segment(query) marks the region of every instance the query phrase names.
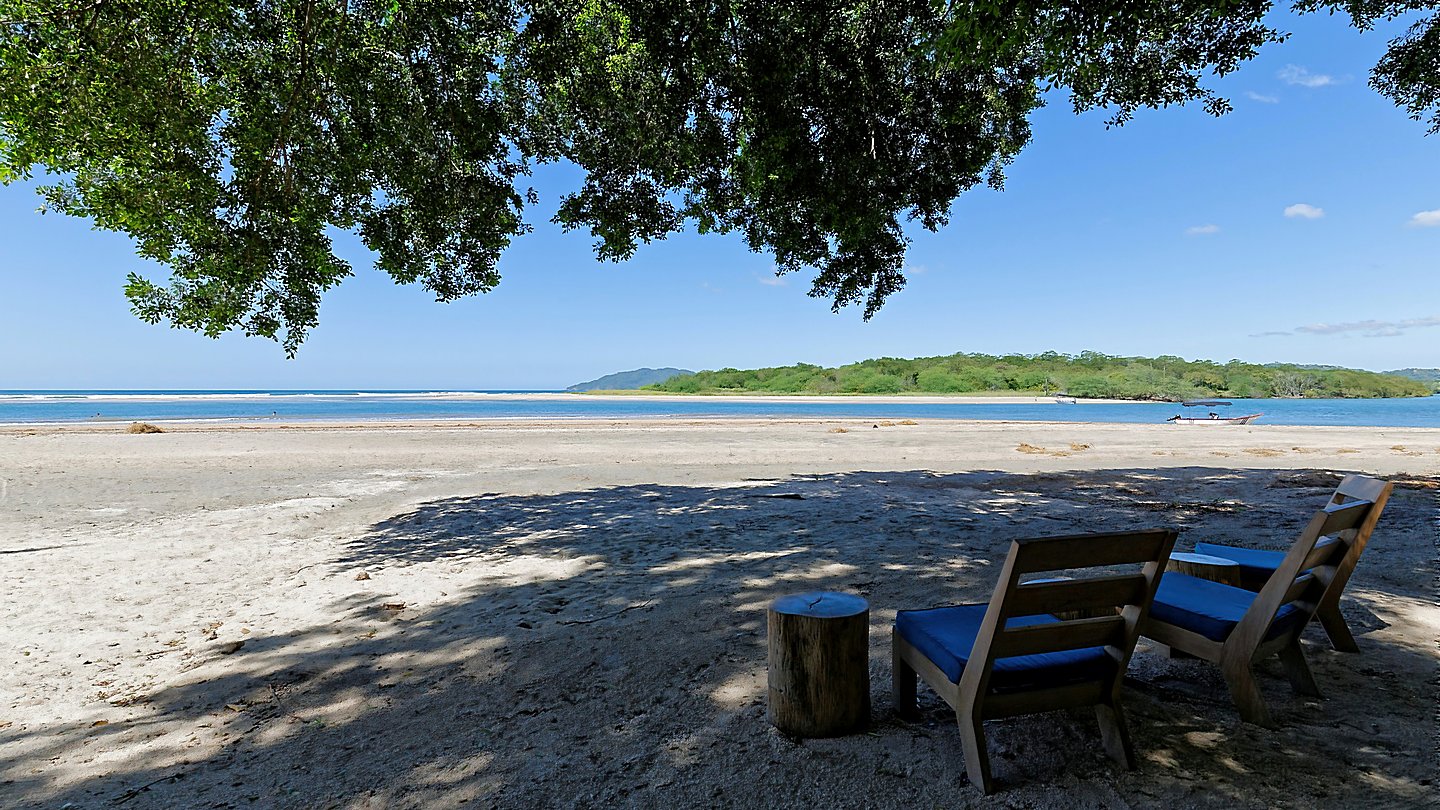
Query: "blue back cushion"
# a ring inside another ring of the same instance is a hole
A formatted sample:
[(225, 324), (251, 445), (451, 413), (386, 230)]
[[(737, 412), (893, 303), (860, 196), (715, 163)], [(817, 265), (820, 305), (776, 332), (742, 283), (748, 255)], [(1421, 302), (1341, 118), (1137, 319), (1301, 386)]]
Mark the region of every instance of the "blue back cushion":
[[(1243, 579), (1257, 581), (1266, 579), (1280, 566), (1287, 552), (1283, 551), (1271, 551), (1227, 546), (1202, 542), (1196, 544), (1195, 549), (1197, 553), (1229, 559), (1239, 564)], [(1321, 548), (1338, 541), (1330, 537), (1322, 537), (1315, 548)]]
[[(1156, 595), (1150, 609), (1150, 619), (1181, 627), (1218, 642), (1223, 642), (1246, 613), (1257, 594), (1246, 590), (1175, 572), (1167, 572), (1162, 575)], [(1265, 638), (1273, 638), (1289, 630), (1305, 616), (1291, 603), (1280, 608)]]
[[(894, 631), (937, 665), (952, 683), (958, 683), (971, 652), (987, 608), (984, 603), (898, 612)], [(991, 688), (1002, 691), (1061, 685), (1068, 683), (1105, 678), (1113, 675), (1115, 663), (1103, 646), (1061, 652), (1043, 653), (997, 659), (993, 668), (990, 683)], [(1052, 615), (1036, 615), (1010, 618), (1007, 626), (1011, 628), (1057, 622)]]
[(1204, 543), (1197, 543), (1195, 549), (1197, 553), (1229, 559), (1239, 564), (1243, 580), (1263, 580), (1269, 577), (1280, 565), (1286, 555), (1285, 551), (1269, 551)]

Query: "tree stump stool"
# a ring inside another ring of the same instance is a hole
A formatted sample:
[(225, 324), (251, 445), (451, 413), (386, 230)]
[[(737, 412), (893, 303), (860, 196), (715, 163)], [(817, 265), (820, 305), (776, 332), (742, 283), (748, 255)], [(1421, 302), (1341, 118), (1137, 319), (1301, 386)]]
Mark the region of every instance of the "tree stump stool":
[[(1240, 570), (1238, 562), (1225, 558), (1197, 553), (1176, 552), (1171, 554), (1167, 564), (1167, 572), (1179, 573), (1240, 588), (1241, 582)], [(1195, 657), (1186, 653), (1172, 649), (1165, 645), (1156, 645), (1164, 649), (1164, 654), (1171, 659), (1191, 659)]]
[(806, 738), (837, 736), (860, 730), (870, 721), (870, 696), (868, 670), (868, 602), (857, 595), (831, 592), (811, 592), (780, 597), (768, 609), (768, 720), (784, 733)]
[(1225, 558), (1197, 553), (1173, 553), (1169, 559), (1166, 570), (1237, 587), (1241, 585), (1240, 570), (1238, 562)]

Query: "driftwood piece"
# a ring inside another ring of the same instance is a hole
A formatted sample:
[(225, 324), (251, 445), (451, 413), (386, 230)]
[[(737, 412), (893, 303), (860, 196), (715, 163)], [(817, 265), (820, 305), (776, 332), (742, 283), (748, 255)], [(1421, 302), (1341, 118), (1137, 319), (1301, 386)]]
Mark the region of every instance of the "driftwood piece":
[(784, 733), (806, 738), (838, 736), (862, 729), (870, 719), (870, 701), (868, 670), (868, 602), (859, 596), (830, 592), (813, 592), (780, 597), (768, 610), (768, 720)]

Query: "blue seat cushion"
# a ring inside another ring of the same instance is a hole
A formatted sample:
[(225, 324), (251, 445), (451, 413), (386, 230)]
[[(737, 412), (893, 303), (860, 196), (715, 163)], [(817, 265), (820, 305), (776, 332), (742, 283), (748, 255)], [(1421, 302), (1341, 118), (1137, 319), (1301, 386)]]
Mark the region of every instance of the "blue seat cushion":
[[(1227, 546), (1202, 542), (1195, 545), (1196, 553), (1204, 554), (1229, 559), (1237, 563), (1241, 569), (1242, 581), (1264, 581), (1279, 567), (1286, 555), (1286, 551), (1271, 551)], [(1316, 546), (1320, 547), (1335, 542), (1332, 538), (1322, 538)]]
[[(952, 683), (959, 682), (987, 609), (984, 603), (898, 612), (895, 624), (895, 632), (937, 665)], [(989, 686), (996, 691), (1022, 690), (1104, 678), (1113, 674), (1115, 662), (1101, 646), (1059, 652), (1041, 653), (996, 659)], [(1006, 626), (1010, 628), (1057, 622), (1050, 614), (1010, 618)]]
[[(1149, 613), (1150, 619), (1177, 626), (1218, 642), (1224, 641), (1246, 613), (1257, 594), (1243, 589), (1175, 572), (1166, 572), (1162, 576)], [(1273, 638), (1291, 629), (1304, 615), (1294, 604), (1285, 604), (1279, 610), (1265, 638)]]

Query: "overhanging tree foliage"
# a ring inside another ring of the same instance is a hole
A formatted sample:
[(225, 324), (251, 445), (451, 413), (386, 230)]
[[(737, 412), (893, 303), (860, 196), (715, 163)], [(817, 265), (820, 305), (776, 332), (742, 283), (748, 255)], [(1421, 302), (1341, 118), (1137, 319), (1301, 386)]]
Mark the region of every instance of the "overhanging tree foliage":
[(399, 282), (420, 282), (443, 301), (486, 290), (499, 281), (494, 265), (511, 238), (525, 231), (515, 180), (526, 168), (512, 148), (513, 126), (494, 75), (518, 25), (518, 10), (508, 2), (427, 2), (422, 13), (401, 12), (395, 5), (298, 0), (237, 4), (207, 0), (3, 0), (0, 69), (0, 178), (10, 180), (42, 167), (57, 174), (42, 192), (51, 208), (133, 236), (141, 255), (170, 266), (172, 281), (166, 288), (132, 275), (126, 290), (139, 316), (217, 335), (232, 328), (280, 339), (291, 353), (317, 321), (320, 296), (352, 272), (331, 250), (330, 229), (358, 229), (383, 269)]
[[(1029, 140), (1028, 117), (1048, 87), (1068, 87), (1077, 110), (1104, 107), (1121, 123), (1138, 108), (1198, 101), (1218, 115), (1228, 105), (1201, 84), (1204, 75), (1227, 73), (1280, 34), (1262, 22), (1271, 3), (1250, 1), (940, 4), (925, 0), (858, 2), (566, 0), (360, 0), (0, 0), (0, 182), (51, 172), (42, 192), (49, 207), (134, 237), (140, 253), (170, 268), (168, 285), (132, 276), (125, 289), (139, 317), (217, 335), (233, 328), (277, 339), (292, 354), (316, 322), (322, 295), (352, 272), (331, 250), (332, 232), (356, 230), (397, 283), (420, 283), (442, 301), (488, 290), (498, 283), (497, 261), (538, 203), (523, 178), (537, 162), (568, 160), (585, 170), (584, 183), (548, 214), (566, 227), (591, 230), (600, 258), (625, 259), (644, 243), (686, 227), (741, 234), (752, 249), (773, 252), (782, 271), (816, 268), (812, 294), (874, 313), (903, 282), (904, 220), (939, 228), (958, 194), (981, 183), (1001, 186), (1003, 168)], [(1409, 112), (1440, 129), (1440, 30), (1432, 14), (1392, 44), (1371, 82)], [(1343, 10), (1358, 28), (1433, 6), (1417, 3), (1302, 3), (1299, 11)]]

